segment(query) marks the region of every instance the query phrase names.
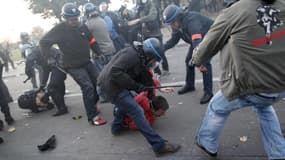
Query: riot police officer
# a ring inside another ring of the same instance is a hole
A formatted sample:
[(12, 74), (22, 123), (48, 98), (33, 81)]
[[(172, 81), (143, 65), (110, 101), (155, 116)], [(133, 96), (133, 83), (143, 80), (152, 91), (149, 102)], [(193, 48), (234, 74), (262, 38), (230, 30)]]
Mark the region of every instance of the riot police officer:
[[(156, 133), (154, 131), (145, 118), (144, 113), (142, 109), (134, 100), (134, 99), (129, 91), (133, 90), (139, 93), (145, 90), (146, 86), (154, 86), (151, 73), (150, 74), (149, 70), (154, 64), (162, 59), (161, 54), (163, 50), (161, 44), (157, 38), (151, 38), (144, 41), (143, 45), (139, 43), (135, 43), (133, 46), (127, 47), (122, 50), (112, 58), (110, 62), (104, 68), (100, 74), (98, 78), (98, 93), (105, 99), (110, 100), (114, 104), (117, 109), (112, 126), (111, 133), (115, 135), (119, 134), (126, 129), (123, 124), (124, 117), (127, 115), (132, 119), (139, 130), (151, 145), (155, 153), (159, 155), (166, 153), (172, 153), (177, 151), (180, 149), (180, 145), (172, 144), (166, 141), (162, 138)], [(151, 100), (154, 92), (150, 91), (148, 96)]]
[(66, 76), (65, 72), (62, 68), (62, 54), (59, 49), (52, 48), (50, 53), (47, 56), (49, 57), (44, 57), (44, 56), (41, 52), (39, 46), (33, 48), (31, 54), (29, 54), (26, 58), (26, 60), (25, 73), (29, 76), (33, 75), (32, 74), (33, 69), (33, 65), (36, 64), (42, 67), (43, 71), (43, 79), (40, 86), (40, 90), (44, 88), (45, 87), (48, 80), (49, 79), (50, 79), (49, 83), (47, 87), (48, 91), (46, 96), (51, 96), (51, 97), (57, 108), (57, 112), (52, 116), (59, 116), (68, 113), (67, 107), (66, 107), (64, 99), (65, 91), (65, 85), (64, 80), (65, 82)]
[(90, 48), (95, 52), (101, 54), (100, 48), (99, 48), (95, 38), (92, 35), (85, 24), (81, 24), (79, 21), (80, 11), (74, 3), (65, 3), (62, 8), (62, 15), (65, 20), (52, 28), (40, 41), (40, 47), (42, 52), (44, 56), (47, 56), (50, 52), (52, 45), (57, 44), (59, 48), (63, 54), (63, 67), (79, 85), (81, 89), (83, 94), (83, 98), (84, 106), (86, 111), (88, 122), (92, 125), (102, 125), (106, 123), (106, 121), (98, 115), (99, 113), (97, 108), (97, 104), (99, 97), (96, 91), (96, 87), (98, 72), (97, 74), (95, 66), (91, 60), (90, 53)]
[[(207, 17), (203, 16), (196, 12), (185, 12), (179, 7), (175, 5), (169, 5), (163, 12), (164, 23), (170, 25), (171, 25), (173, 31), (171, 37), (164, 45), (165, 50), (169, 49), (175, 46), (181, 38), (190, 45), (187, 56), (185, 61), (186, 63), (186, 84), (182, 89), (178, 91), (178, 94), (182, 94), (196, 90), (194, 85), (195, 81), (195, 69), (193, 66), (189, 66), (189, 62), (192, 56), (193, 51), (203, 39), (203, 38), (213, 23), (213, 21)], [(210, 61), (201, 66), (201, 71), (203, 71), (203, 75), (204, 93), (203, 97), (200, 99), (200, 103), (203, 104), (209, 102), (212, 96), (213, 96), (212, 91), (213, 86), (212, 77), (212, 67)]]
[[(138, 24), (141, 24), (142, 39), (144, 40), (153, 37), (159, 39), (162, 44), (162, 34), (160, 30), (160, 24), (159, 9), (155, 0), (139, 0), (137, 6), (138, 4), (138, 14), (139, 18), (136, 19), (128, 22), (130, 26)], [(162, 69), (163, 69), (162, 73), (158, 67), (155, 71), (155, 72), (161, 75), (168, 75), (169, 73), (169, 68), (167, 59), (163, 51), (162, 53)]]

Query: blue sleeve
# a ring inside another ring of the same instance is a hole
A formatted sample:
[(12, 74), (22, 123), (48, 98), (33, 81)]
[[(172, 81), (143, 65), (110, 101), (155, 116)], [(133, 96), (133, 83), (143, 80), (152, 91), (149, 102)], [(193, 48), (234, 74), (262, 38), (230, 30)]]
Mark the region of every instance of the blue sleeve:
[(107, 24), (108, 30), (111, 36), (111, 37), (113, 40), (117, 38), (118, 36), (117, 32), (115, 30), (114, 25), (112, 20), (109, 16), (105, 15), (107, 16), (104, 16), (104, 19)]
[(202, 40), (203, 39), (202, 30), (202, 25), (200, 21), (198, 20), (193, 20), (188, 24), (187, 29), (188, 33), (192, 41), (193, 48), (196, 48)]
[(181, 33), (178, 31), (174, 31), (173, 29), (171, 37), (164, 45), (164, 49), (165, 51), (169, 49), (174, 47), (179, 41), (181, 37)]

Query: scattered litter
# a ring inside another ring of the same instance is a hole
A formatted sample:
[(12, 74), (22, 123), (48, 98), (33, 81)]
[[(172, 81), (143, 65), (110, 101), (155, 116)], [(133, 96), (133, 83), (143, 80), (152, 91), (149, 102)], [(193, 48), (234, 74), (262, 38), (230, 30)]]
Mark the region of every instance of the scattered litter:
[(240, 138), (241, 143), (242, 142), (246, 142), (248, 138), (247, 136), (243, 136), (241, 137)]
[(10, 127), (8, 130), (9, 133), (15, 132), (16, 130), (16, 128), (14, 127)]
[(182, 102), (177, 103), (180, 105), (181, 105), (184, 103)]
[(82, 118), (82, 116), (80, 115), (76, 115), (78, 116), (73, 116), (72, 119), (74, 120), (78, 120)]
[(23, 116), (27, 118), (33, 117), (30, 115), (32, 114), (27, 113), (23, 113)]

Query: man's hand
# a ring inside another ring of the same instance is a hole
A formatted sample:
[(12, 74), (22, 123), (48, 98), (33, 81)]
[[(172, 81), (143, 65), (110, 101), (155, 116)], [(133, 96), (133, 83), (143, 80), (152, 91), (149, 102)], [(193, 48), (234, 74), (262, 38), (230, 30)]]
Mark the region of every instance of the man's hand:
[(140, 22), (140, 19), (134, 19), (136, 20), (132, 20), (128, 22), (128, 26), (132, 26)]
[(165, 93), (173, 93), (174, 92), (174, 88), (170, 87), (166, 87), (168, 88), (163, 88), (159, 89), (160, 92)]
[(208, 71), (206, 67), (204, 65), (200, 65), (199, 68), (200, 72), (204, 72), (203, 73)]

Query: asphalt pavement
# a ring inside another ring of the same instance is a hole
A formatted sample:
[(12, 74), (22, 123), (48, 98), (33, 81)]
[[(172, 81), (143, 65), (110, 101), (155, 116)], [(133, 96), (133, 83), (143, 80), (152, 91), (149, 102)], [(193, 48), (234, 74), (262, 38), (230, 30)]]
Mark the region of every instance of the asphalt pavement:
[[(141, 134), (137, 131), (131, 131), (119, 136), (113, 136), (110, 131), (110, 126), (112, 119), (112, 104), (99, 104), (101, 111), (101, 115), (109, 122), (105, 125), (101, 126), (92, 126), (87, 123), (80, 90), (76, 83), (69, 77), (66, 82), (67, 88), (70, 92), (66, 97), (66, 102), (69, 108), (70, 113), (64, 116), (56, 117), (51, 116), (56, 110), (52, 110), (37, 114), (30, 113), (19, 108), (16, 102), (10, 104), (12, 114), (16, 121), (14, 126), (16, 130), (12, 133), (8, 132), (9, 126), (5, 126), (4, 131), (0, 132), (0, 136), (4, 138), (5, 143), (0, 144), (0, 160), (151, 160), (155, 159), (170, 160), (211, 160), (215, 159), (222, 160), (263, 160), (268, 159), (263, 148), (259, 123), (255, 114), (251, 108), (242, 109), (232, 113), (226, 124), (222, 134), (217, 158), (211, 158), (195, 145), (194, 141), (196, 133), (199, 128), (206, 109), (208, 105), (200, 105), (199, 100), (203, 93), (203, 86), (201, 74), (198, 70), (196, 73), (196, 91), (180, 96), (175, 93), (167, 94), (158, 93), (167, 98), (171, 107), (165, 116), (157, 119), (153, 127), (163, 138), (171, 142), (181, 144), (183, 148), (177, 153), (158, 158), (156, 158), (149, 145)], [(170, 65), (170, 76), (161, 79), (163, 84), (183, 84), (185, 75), (185, 65), (184, 60), (188, 47), (186, 43), (181, 43), (176, 47), (166, 52)], [(26, 78), (23, 74), (23, 66), (18, 66), (16, 70), (4, 74), (4, 79), (9, 88), (14, 100), (22, 93), (32, 87), (30, 83), (22, 84), (23, 80)], [(37, 150), (37, 145), (44, 143), (51, 135), (56, 135), (57, 141), (57, 148), (43, 153)], [(219, 64), (217, 56), (212, 60), (214, 73), (214, 92), (217, 92), (218, 88)], [(285, 115), (284, 100), (275, 105), (276, 112), (279, 116), (282, 128), (285, 124)], [(72, 117), (80, 114), (82, 118), (78, 120), (73, 120)], [(0, 118), (3, 119), (1, 114)]]

